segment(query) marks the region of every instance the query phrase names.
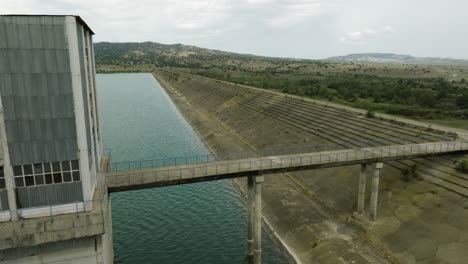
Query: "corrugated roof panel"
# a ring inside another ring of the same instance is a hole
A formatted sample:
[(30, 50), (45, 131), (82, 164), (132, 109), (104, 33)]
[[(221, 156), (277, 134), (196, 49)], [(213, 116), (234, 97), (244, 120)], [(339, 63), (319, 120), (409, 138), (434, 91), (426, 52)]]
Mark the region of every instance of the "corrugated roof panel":
[(44, 50), (40, 49), (31, 49), (31, 69), (30, 73), (43, 73), (45, 72), (43, 67), (45, 59)]
[(8, 202), (8, 198), (7, 191), (5, 190), (0, 190), (0, 203), (1, 203), (0, 207), (4, 210), (8, 210), (9, 208)]
[(32, 160), (40, 160), (42, 155), (40, 154), (44, 152), (40, 145), (37, 141), (32, 141), (28, 144), (30, 144), (29, 148), (30, 148)]
[(23, 87), (25, 95), (26, 96), (36, 96), (35, 85), (32, 81), (32, 77), (31, 74), (24, 74), (22, 75), (23, 83)]
[(6, 26), (2, 21), (3, 18), (0, 17), (0, 49), (5, 48), (7, 48), (7, 37)]
[(44, 136), (43, 134), (42, 125), (41, 127), (42, 120), (38, 119), (40, 118), (36, 118), (32, 121), (31, 125), (33, 130), (32, 137), (31, 141), (32, 140), (36, 142), (40, 142), (43, 141)]
[(43, 120), (50, 119), (49, 105), (50, 101), (48, 97), (46, 96), (38, 96), (37, 100), (38, 104), (37, 111), (36, 117), (37, 115), (37, 119)]
[(19, 54), (18, 52), (19, 57), (16, 59), (19, 61), (20, 67), (20, 72), (23, 73), (32, 73), (32, 50), (30, 49), (20, 49)]
[[(29, 163), (28, 160), (31, 160), (32, 157), (31, 152), (29, 148), (27, 148), (26, 143), (29, 147), (29, 142), (28, 142), (22, 141), (24, 142), (18, 142), (16, 146), (18, 148), (14, 150), (10, 150), (13, 152), (13, 151), (19, 154), (20, 155), (18, 160), (20, 163), (21, 164), (25, 164)], [(15, 165), (14, 163), (13, 165)]]
[[(14, 103), (12, 103), (13, 97), (14, 96), (6, 96), (2, 97), (2, 100), (4, 112), (4, 117), (5, 121), (9, 121), (16, 120), (17, 115), (16, 112)], [(8, 113), (8, 115), (5, 114)], [(8, 138), (9, 140), (9, 137)]]
[(49, 16), (44, 16), (43, 18), (44, 24), (51, 25), (55, 24), (56, 22), (57, 21), (53, 18), (55, 17)]
[(63, 73), (69, 73), (66, 75), (70, 76), (69, 74), (71, 73), (70, 66), (69, 51), (66, 49), (57, 49), (56, 51), (55, 49), (56, 55), (58, 68), (58, 72)]
[(50, 26), (44, 25), (45, 24), (40, 24), (39, 27), (40, 27), (42, 43), (42, 47), (41, 48), (45, 49), (49, 49), (53, 47), (51, 46), (53, 42), (54, 41), (49, 38), (51, 37)]
[(68, 136), (65, 138), (70, 139), (71, 139), (76, 142), (77, 139), (76, 134), (77, 133), (71, 133), (76, 131), (76, 127), (75, 118), (73, 117), (69, 117), (71, 118), (67, 118), (67, 122), (68, 122), (67, 126), (66, 126), (69, 131), (67, 134)]
[(67, 47), (65, 34), (65, 29), (64, 25), (57, 25), (53, 27), (54, 35), (54, 48), (59, 49), (66, 49)]
[(17, 25), (18, 43), (19, 45), (17, 46), (21, 49), (31, 49), (32, 47), (31, 42), (32, 42), (29, 30), (29, 26), (26, 24), (19, 24)]
[(23, 136), (22, 141), (26, 143), (28, 143), (33, 140), (33, 133), (35, 132), (33, 129), (33, 124), (34, 120), (29, 119), (27, 120), (22, 120), (18, 122), (20, 122), (19, 125), (20, 126), (23, 133)]
[[(13, 108), (12, 107), (13, 111), (11, 112), (4, 112), (5, 119), (18, 121), (19, 120), (24, 119), (27, 106), (21, 106), (22, 102), (23, 102), (19, 96), (12, 96), (8, 98), (10, 98), (10, 102), (6, 102), (5, 104), (11, 104)], [(9, 138), (9, 137), (10, 136), (6, 137)]]
[(30, 114), (31, 110), (30, 101), (28, 97), (24, 96), (14, 96), (12, 97), (14, 105), (16, 117), (18, 122), (23, 120), (27, 120), (31, 118)]
[(52, 95), (50, 96), (49, 97), (50, 103), (49, 107), (51, 115), (49, 118), (54, 120), (60, 117), (59, 109), (59, 105), (55, 104), (54, 102), (58, 101), (57, 99), (58, 95)]
[(1, 74), (0, 72), (0, 94), (3, 96), (8, 96), (12, 95), (11, 76), (10, 74)]
[(47, 85), (48, 95), (50, 96), (54, 96), (59, 94), (60, 93), (59, 84), (59, 75), (54, 73), (48, 73), (47, 76)]
[(18, 62), (17, 61), (19, 51), (16, 49), (10, 49), (6, 51), (8, 56), (7, 61), (8, 68), (7, 68), (5, 73), (15, 73), (20, 72), (20, 66)]
[(55, 160), (64, 160), (77, 159), (77, 151), (76, 134), (71, 83), (69, 54), (67, 49), (64, 26), (65, 17), (18, 16), (2, 17), (0, 19), (0, 37), (2, 36), (0, 43), (4, 48), (0, 48), (0, 94), (4, 103), (5, 117), (7, 124), (7, 132), (13, 164), (32, 163)]
[(31, 35), (32, 43), (31, 42), (31, 47), (35, 49), (44, 48), (43, 41), (43, 37), (41, 27), (41, 25), (35, 24), (29, 24), (28, 27), (29, 27), (29, 31)]
[[(18, 142), (19, 138), (19, 136), (16, 132), (15, 134), (11, 133), (11, 131), (17, 131), (16, 127), (15, 129), (16, 123), (16, 121), (12, 120), (5, 120), (5, 125), (7, 134), (9, 135), (8, 137), (8, 141), (9, 143), (14, 142)], [(10, 148), (12, 147), (10, 146), (9, 146)], [(11, 148), (10, 151), (11, 153)]]
[(0, 48), (0, 73), (9, 73), (9, 61), (8, 50), (6, 49)]
[(81, 182), (73, 182), (69, 183), (65, 183), (49, 185), (44, 185), (32, 187), (26, 187), (18, 188), (18, 206), (21, 208), (25, 208), (46, 205), (60, 204), (65, 203), (69, 203), (83, 200), (82, 195), (82, 189)]
[(40, 100), (38, 96), (34, 95), (35, 96), (30, 96), (28, 97), (30, 102), (31, 102), (32, 108), (31, 106), (32, 111), (30, 113), (30, 118), (33, 122), (34, 121), (39, 118), (40, 118)]
[(53, 144), (49, 144), (48, 146), (50, 150), (49, 152), (59, 156), (62, 159), (53, 159), (55, 160), (59, 160), (63, 159), (62, 151), (61, 151), (63, 147), (62, 147), (63, 145), (62, 140), (57, 139), (55, 140), (54, 140)]
[(6, 32), (7, 38), (6, 36), (7, 42), (7, 47), (10, 48), (17, 48), (19, 45), (18, 40), (18, 36), (17, 25), (15, 24), (7, 24), (6, 27)]
[[(60, 95), (59, 98), (60, 101), (56, 103), (59, 105), (60, 112), (60, 116), (61, 118), (65, 118), (69, 117), (70, 113), (71, 112), (67, 112), (67, 105), (70, 103), (69, 96), (64, 95)], [(74, 117), (74, 113), (72, 112), (71, 113)]]
[(31, 81), (33, 82), (34, 91), (34, 95), (40, 96), (46, 98), (48, 94), (47, 85), (47, 75), (45, 74), (36, 73), (34, 74), (30, 74)]
[(51, 49), (47, 49), (46, 51), (45, 49), (45, 71), (49, 73), (56, 73), (57, 71), (57, 61), (56, 54), (55, 50)]
[(44, 132), (44, 136), (43, 140), (46, 142), (49, 142), (53, 140), (54, 139), (53, 134), (53, 126), (52, 122), (54, 122), (50, 119), (44, 119), (42, 120)]
[[(72, 83), (71, 74), (69, 73), (61, 73), (57, 75), (59, 84), (58, 82), (59, 87), (71, 87)], [(73, 96), (73, 92), (72, 89), (59, 89), (60, 94), (70, 95)]]

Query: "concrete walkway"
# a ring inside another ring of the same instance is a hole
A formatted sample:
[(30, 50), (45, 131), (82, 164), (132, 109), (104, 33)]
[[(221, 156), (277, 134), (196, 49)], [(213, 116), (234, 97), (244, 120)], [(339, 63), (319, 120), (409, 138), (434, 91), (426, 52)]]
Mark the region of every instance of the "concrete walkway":
[(175, 185), (256, 175), (277, 173), (322, 168), (344, 166), (348, 165), (410, 159), (422, 157), (446, 155), (447, 154), (468, 151), (468, 141), (449, 141), (445, 142), (437, 142), (416, 144), (374, 147), (370, 148), (353, 149), (319, 152), (304, 154), (278, 156), (213, 162), (174, 166), (159, 168), (152, 168), (106, 173), (107, 186), (110, 192), (124, 191), (157, 187)]

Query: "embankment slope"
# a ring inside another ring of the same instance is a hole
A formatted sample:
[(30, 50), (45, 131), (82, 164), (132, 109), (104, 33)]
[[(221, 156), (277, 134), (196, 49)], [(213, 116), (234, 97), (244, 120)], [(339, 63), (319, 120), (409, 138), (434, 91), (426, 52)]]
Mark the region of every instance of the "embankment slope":
[[(468, 204), (467, 200), (468, 176), (454, 170), (453, 163), (463, 158), (457, 156), (386, 163), (382, 174), (378, 210), (378, 220), (375, 224), (349, 221), (356, 206), (359, 166), (351, 166), (267, 176), (263, 198), (265, 218), (277, 234), (303, 263), (383, 263), (400, 261), (404, 263), (461, 263), (468, 258)], [(448, 135), (434, 130), (399, 124), (376, 118), (370, 119), (356, 113), (308, 101), (294, 99), (280, 94), (223, 83), (199, 77), (168, 72), (160, 72), (155, 75), (187, 119), (213, 152), (221, 152), (334, 142), (350, 142), (348, 147), (359, 147), (357, 141), (369, 141), (365, 146), (380, 144), (396, 144), (447, 139)], [(241, 187), (245, 185), (244, 180), (238, 180)]]

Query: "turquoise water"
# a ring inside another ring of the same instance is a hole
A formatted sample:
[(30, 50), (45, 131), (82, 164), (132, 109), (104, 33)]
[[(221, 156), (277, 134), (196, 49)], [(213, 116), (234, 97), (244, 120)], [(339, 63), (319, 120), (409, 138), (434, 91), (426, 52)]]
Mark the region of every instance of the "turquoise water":
[[(165, 264), (194, 263), (246, 263), (246, 212), (245, 207), (237, 192), (229, 180), (218, 181), (111, 194), (115, 259), (116, 263), (158, 263)], [(97, 78), (100, 119), (104, 145), (112, 149), (112, 158), (114, 162), (133, 160), (203, 154), (208, 153), (203, 144), (158, 83), (150, 74), (99, 74)], [(290, 263), (288, 259), (280, 250), (276, 242), (271, 239), (267, 232), (263, 232), (263, 263)]]

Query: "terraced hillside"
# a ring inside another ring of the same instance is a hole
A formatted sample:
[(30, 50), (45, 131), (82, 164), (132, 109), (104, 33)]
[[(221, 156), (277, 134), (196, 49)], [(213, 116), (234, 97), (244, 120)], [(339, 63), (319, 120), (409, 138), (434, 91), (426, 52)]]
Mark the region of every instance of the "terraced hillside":
[[(283, 146), (335, 143), (344, 148), (348, 148), (448, 140), (453, 139), (454, 135), (435, 130), (390, 121), (353, 112), (306, 100), (299, 99), (272, 92), (224, 83), (194, 76), (183, 76), (170, 73), (159, 73), (160, 79), (172, 87), (177, 94), (208, 117), (217, 122), (239, 142), (237, 147), (258, 149)], [(468, 175), (454, 170), (454, 164), (467, 157), (453, 156), (389, 162), (384, 167), (379, 199), (378, 220), (374, 225), (364, 224), (371, 241), (383, 247), (398, 259), (408, 263), (425, 263), (430, 262), (463, 263), (463, 259), (468, 259)], [(313, 200), (339, 219), (348, 219), (356, 207), (359, 166), (346, 167), (291, 173), (267, 182), (265, 194), (266, 210), (279, 234), (298, 251), (302, 258), (328, 256), (337, 242), (313, 233), (320, 229), (310, 217), (322, 218), (313, 213), (307, 217), (297, 212), (313, 210), (303, 203), (299, 207), (292, 205), (299, 194), (292, 196), (290, 190), (301, 190), (302, 194)], [(211, 143), (210, 138), (217, 137), (215, 133), (205, 133), (204, 139), (216, 151), (231, 151), (239, 149), (224, 148), (218, 144)], [(312, 247), (302, 248), (302, 242), (312, 240), (312, 245), (324, 243), (329, 251)]]

